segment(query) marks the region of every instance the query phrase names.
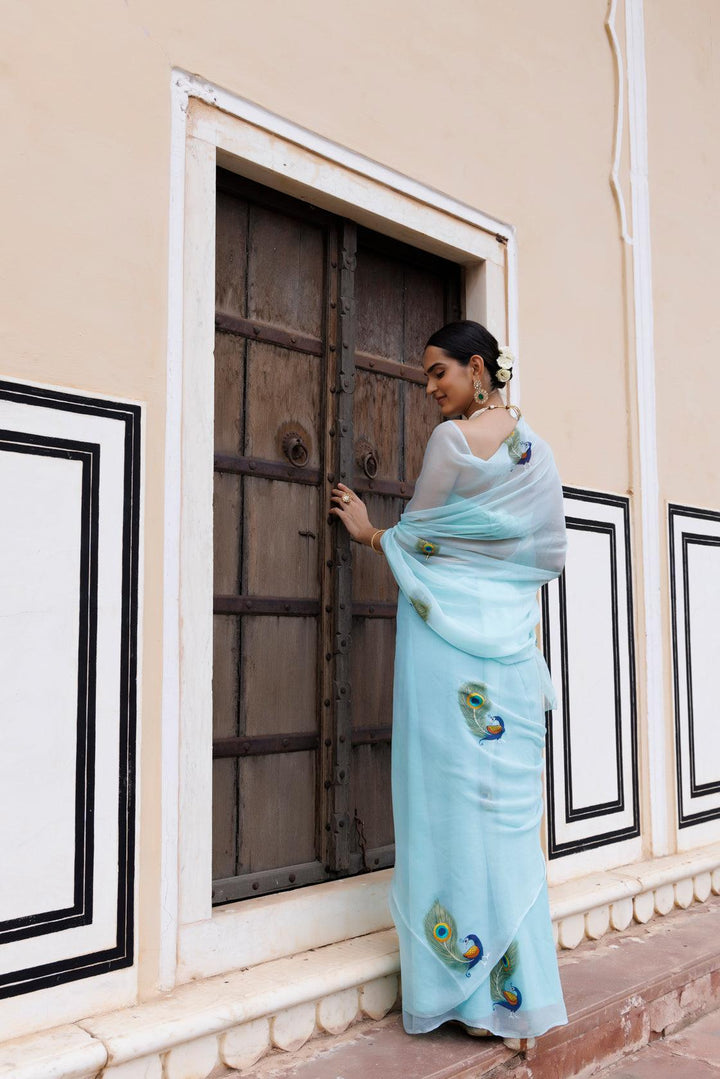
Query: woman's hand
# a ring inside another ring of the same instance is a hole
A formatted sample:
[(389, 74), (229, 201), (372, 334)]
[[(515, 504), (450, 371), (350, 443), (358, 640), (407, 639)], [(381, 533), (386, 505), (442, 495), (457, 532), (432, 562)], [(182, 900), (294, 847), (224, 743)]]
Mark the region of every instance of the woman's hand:
[[(369, 544), (370, 539), (375, 530), (370, 523), (366, 507), (360, 498), (349, 487), (339, 482), (337, 487), (333, 487), (331, 501), (337, 504), (328, 511), (340, 518), (352, 538), (361, 543)], [(343, 501), (343, 496), (349, 496), (350, 502)]]

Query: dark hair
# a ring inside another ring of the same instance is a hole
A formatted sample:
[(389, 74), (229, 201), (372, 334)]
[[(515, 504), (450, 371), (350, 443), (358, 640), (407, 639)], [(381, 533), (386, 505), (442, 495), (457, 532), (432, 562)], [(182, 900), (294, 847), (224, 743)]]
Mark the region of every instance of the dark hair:
[(492, 388), (501, 388), (508, 383), (497, 380), (496, 375), (498, 368), (499, 345), (492, 333), (479, 323), (471, 320), (462, 320), (449, 323), (432, 334), (424, 347), (434, 346), (439, 348), (466, 367), (469, 363), (470, 358), (477, 354), (483, 358), (491, 380)]

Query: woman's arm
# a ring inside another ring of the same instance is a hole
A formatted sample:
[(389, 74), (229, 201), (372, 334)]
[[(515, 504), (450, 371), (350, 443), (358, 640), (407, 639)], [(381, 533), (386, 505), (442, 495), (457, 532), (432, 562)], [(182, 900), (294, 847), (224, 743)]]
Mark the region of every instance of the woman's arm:
[[(409, 511), (437, 508), (444, 505), (455, 483), (457, 475), (457, 440), (463, 436), (454, 431), (455, 424), (449, 422), (438, 425), (431, 433), (426, 446), (420, 473), (416, 481), (413, 495), (405, 509)], [(336, 504), (329, 512), (340, 517), (353, 539), (366, 545), (371, 545), (379, 553), (383, 553), (380, 543), (381, 535), (384, 529), (377, 529), (369, 520), (366, 507), (357, 494), (344, 484), (340, 483), (332, 489), (332, 501)], [(343, 495), (349, 496), (350, 502), (343, 502)]]
[[(340, 518), (353, 539), (360, 543), (370, 546), (374, 538), (373, 549), (379, 553), (383, 553), (379, 543), (380, 536), (384, 529), (377, 529), (369, 520), (367, 509), (357, 494), (344, 484), (338, 483), (337, 487), (333, 487), (331, 500), (337, 504), (329, 510), (329, 514), (334, 514)], [(342, 501), (344, 496), (349, 497), (349, 502)]]

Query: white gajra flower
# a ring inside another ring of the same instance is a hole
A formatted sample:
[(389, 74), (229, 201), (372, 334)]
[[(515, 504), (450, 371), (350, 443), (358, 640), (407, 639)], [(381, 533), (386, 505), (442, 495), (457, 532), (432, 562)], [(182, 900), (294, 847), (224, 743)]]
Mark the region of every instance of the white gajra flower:
[(511, 371), (506, 368), (500, 367), (499, 368), (495, 376), (498, 381), (503, 382), (508, 382), (511, 376)]
[(514, 358), (510, 350), (506, 345), (499, 349), (499, 354), (497, 362), (500, 369), (511, 370), (514, 363)]

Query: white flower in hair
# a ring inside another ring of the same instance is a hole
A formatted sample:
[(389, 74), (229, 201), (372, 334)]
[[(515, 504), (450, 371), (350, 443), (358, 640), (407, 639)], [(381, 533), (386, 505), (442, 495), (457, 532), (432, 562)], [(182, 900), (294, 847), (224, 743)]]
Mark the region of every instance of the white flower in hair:
[(507, 346), (504, 346), (499, 349), (499, 355), (497, 360), (498, 368), (506, 370), (511, 370), (515, 361), (512, 353)]
[(511, 372), (508, 368), (499, 367), (497, 372), (495, 376), (498, 381), (503, 383), (508, 381), (511, 377)]

